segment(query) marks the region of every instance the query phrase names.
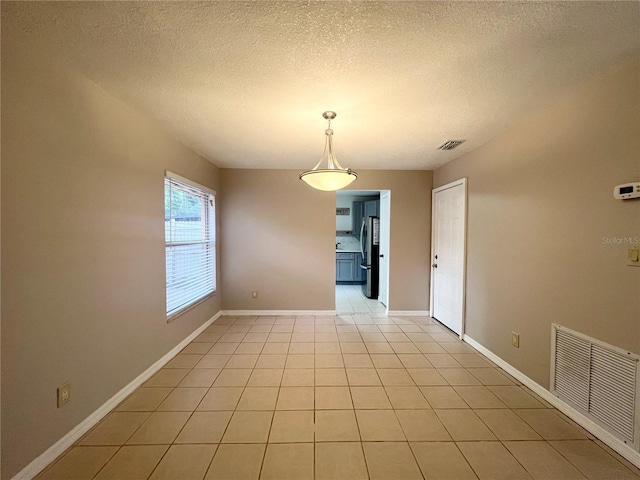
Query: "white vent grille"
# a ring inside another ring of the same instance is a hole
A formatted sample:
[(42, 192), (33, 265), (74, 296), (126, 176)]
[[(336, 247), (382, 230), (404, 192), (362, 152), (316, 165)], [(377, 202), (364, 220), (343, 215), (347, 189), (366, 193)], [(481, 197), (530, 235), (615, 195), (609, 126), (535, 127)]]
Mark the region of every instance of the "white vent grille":
[(552, 370), (551, 385), (552, 393), (569, 403), (628, 444), (638, 448), (638, 438), (635, 415), (637, 394), (638, 356), (566, 328), (553, 324), (552, 329)]
[(449, 140), (444, 143), (437, 149), (442, 150), (451, 150), (457, 147), (461, 144), (465, 142), (465, 140)]

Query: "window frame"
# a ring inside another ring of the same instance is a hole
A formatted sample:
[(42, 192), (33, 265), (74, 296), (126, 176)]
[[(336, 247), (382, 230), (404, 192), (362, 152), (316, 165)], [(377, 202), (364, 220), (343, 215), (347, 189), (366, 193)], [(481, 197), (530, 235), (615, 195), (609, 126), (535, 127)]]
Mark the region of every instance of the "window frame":
[[(166, 197), (165, 188), (168, 182), (172, 181), (194, 190), (213, 201), (213, 205), (209, 204), (206, 208), (204, 215), (205, 221), (211, 223), (206, 227), (211, 236), (204, 241), (199, 240), (191, 242), (187, 241), (181, 241), (174, 245), (174, 241), (167, 239), (166, 210), (164, 215), (165, 221), (165, 311), (167, 323), (169, 323), (186, 312), (215, 295), (217, 290), (217, 197), (216, 191), (173, 172), (166, 170), (163, 183), (163, 197), (166, 203)], [(213, 290), (207, 292), (195, 298), (176, 310), (168, 312), (169, 302), (169, 285), (167, 264), (169, 249), (178, 246), (190, 245), (191, 244), (209, 244), (212, 250), (213, 276)], [(169, 219), (172, 218), (170, 213)]]

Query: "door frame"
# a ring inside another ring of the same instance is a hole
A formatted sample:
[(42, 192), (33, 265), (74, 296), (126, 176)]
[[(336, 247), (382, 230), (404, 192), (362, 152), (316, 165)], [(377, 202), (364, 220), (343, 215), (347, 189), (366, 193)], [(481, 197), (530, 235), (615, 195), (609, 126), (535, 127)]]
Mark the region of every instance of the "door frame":
[[(389, 211), (389, 218), (385, 219), (386, 231), (387, 234), (385, 240), (387, 249), (386, 256), (387, 270), (386, 281), (384, 285), (384, 290), (386, 293), (386, 304), (382, 304), (387, 308), (385, 312), (388, 317), (389, 310), (390, 270), (390, 251), (391, 223), (391, 190), (380, 190), (380, 214), (382, 211), (382, 199), (383, 195), (388, 195)], [(380, 222), (380, 226), (382, 231), (382, 216), (379, 214)], [(379, 281), (379, 294), (383, 289)], [(382, 234), (380, 238), (382, 240)]]
[(463, 239), (463, 258), (461, 299), (462, 303), (461, 314), (461, 327), (459, 337), (461, 341), (465, 333), (466, 321), (466, 284), (468, 235), (467, 234), (468, 212), (468, 191), (467, 176), (460, 179), (433, 189), (431, 201), (432, 205), (431, 220), (431, 238), (430, 267), (430, 316), (432, 316), (434, 309), (434, 268), (431, 266), (434, 260), (435, 226), (435, 195), (439, 192), (461, 185), (463, 186), (464, 202)]

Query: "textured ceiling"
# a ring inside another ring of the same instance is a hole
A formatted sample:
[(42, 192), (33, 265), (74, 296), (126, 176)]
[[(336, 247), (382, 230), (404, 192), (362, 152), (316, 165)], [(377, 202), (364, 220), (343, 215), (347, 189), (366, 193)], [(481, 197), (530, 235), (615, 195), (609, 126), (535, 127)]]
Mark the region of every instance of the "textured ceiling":
[[(3, 31), (41, 50), (44, 55), (77, 70), (121, 100), (155, 118), (177, 138), (220, 167), (309, 169), (323, 152), (325, 120), (320, 116), (324, 110), (335, 110), (335, 151), (342, 165), (356, 169), (432, 169), (484, 143), (529, 112), (557, 98), (584, 79), (626, 59), (640, 50), (640, 2), (621, 2), (165, 2), (3, 2)], [(449, 138), (468, 140), (454, 151), (442, 152), (436, 148)]]

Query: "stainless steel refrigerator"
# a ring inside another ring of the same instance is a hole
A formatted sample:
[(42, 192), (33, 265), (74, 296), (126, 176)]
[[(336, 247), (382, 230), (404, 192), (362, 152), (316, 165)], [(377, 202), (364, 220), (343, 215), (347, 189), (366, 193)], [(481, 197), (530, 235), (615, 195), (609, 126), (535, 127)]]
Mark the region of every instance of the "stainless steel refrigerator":
[(379, 218), (374, 216), (368, 216), (363, 219), (360, 236), (362, 259), (361, 269), (366, 270), (366, 281), (362, 286), (364, 295), (369, 298), (378, 299), (379, 269), (379, 249), (380, 227)]

